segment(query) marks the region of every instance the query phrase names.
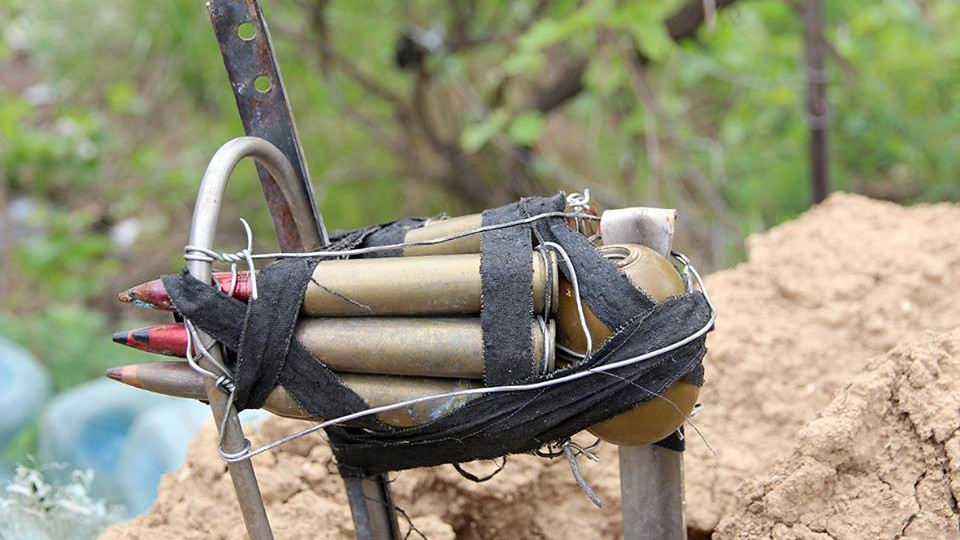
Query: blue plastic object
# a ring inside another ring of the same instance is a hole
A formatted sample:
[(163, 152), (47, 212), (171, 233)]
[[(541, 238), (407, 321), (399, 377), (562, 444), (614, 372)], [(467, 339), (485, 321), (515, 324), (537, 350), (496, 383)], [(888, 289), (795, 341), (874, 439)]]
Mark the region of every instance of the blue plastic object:
[(117, 474), (117, 463), (132, 426), (141, 414), (160, 408), (165, 405), (182, 401), (176, 398), (149, 393), (106, 379), (83, 384), (54, 398), (43, 413), (40, 426), (38, 457), (42, 463), (67, 463), (70, 468), (89, 469), (94, 471), (95, 479), (90, 493), (104, 498), (111, 503), (127, 503), (120, 492)]
[(32, 356), (29, 352), (7, 340), (0, 338), (0, 412), (0, 449), (11, 442), (17, 433), (28, 424), (39, 413), (50, 394), (50, 380), (45, 370)]
[(129, 513), (138, 514), (147, 510), (154, 500), (162, 475), (178, 467), (185, 460), (187, 447), (197, 430), (212, 418), (210, 408), (198, 402), (179, 400), (140, 415), (133, 424), (118, 459), (116, 475), (122, 491), (126, 498)]
[[(56, 397), (45, 410), (41, 419), (39, 447), (39, 458), (42, 463), (60, 462), (68, 464), (67, 471), (76, 468), (94, 470), (95, 476), (90, 493), (114, 504), (124, 504), (130, 517), (147, 510), (154, 499), (162, 475), (173, 470), (184, 461), (187, 447), (198, 429), (212, 419), (210, 408), (199, 402), (149, 393), (106, 379), (84, 384)], [(240, 420), (249, 428), (266, 415), (264, 411), (243, 411)]]
[[(212, 419), (210, 408), (198, 402), (183, 400), (154, 409), (140, 415), (130, 428), (128, 437), (119, 455), (116, 477), (125, 496), (130, 514), (138, 514), (147, 510), (154, 500), (162, 476), (180, 466), (186, 458), (187, 447), (198, 429)], [(241, 411), (241, 421), (248, 429), (264, 416), (264, 411)]]

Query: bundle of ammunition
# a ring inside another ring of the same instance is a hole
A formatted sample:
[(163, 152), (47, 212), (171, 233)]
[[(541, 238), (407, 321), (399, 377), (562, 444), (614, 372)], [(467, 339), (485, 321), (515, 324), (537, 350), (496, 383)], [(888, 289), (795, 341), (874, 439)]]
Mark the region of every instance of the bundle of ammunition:
[[(482, 385), (484, 373), (481, 310), (480, 235), (475, 234), (447, 242), (405, 247), (402, 257), (330, 260), (319, 262), (307, 287), (295, 333), (301, 343), (373, 407)], [(534, 314), (530, 321), (535, 357), (543, 375), (555, 369), (556, 348), (576, 356), (588, 352), (574, 287), (559, 275), (556, 256), (531, 252)], [(665, 438), (681, 424), (696, 401), (697, 387), (679, 382), (667, 391), (665, 400), (654, 399), (590, 429), (595, 435), (617, 444), (645, 444)], [(619, 244), (597, 248), (656, 302), (684, 293), (684, 283), (670, 262), (656, 251), (638, 244)], [(202, 376), (180, 361), (124, 366), (110, 370), (109, 377), (143, 389), (170, 395), (199, 399), (204, 397)], [(115, 341), (138, 349), (168, 356), (187, 356), (188, 330), (181, 324), (170, 324), (115, 334)], [(379, 415), (382, 422), (401, 427), (419, 425), (453, 411), (469, 399), (465, 397), (404, 408)], [(433, 221), (406, 233), (405, 243), (435, 239), (477, 229), (481, 224), (480, 214)], [(160, 279), (131, 288), (119, 295), (121, 301), (156, 309), (175, 309)], [(245, 272), (213, 274), (219, 290), (244, 302), (251, 297), (251, 276)], [(277, 386), (263, 407), (283, 417), (310, 418), (281, 386)], [(614, 334), (583, 304), (585, 319), (595, 347)]]

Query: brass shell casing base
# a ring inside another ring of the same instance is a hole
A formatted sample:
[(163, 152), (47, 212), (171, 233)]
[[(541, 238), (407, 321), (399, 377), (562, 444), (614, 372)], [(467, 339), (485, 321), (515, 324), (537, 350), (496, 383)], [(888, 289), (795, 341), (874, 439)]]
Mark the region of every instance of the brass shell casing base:
[[(608, 442), (622, 446), (638, 446), (657, 442), (668, 436), (681, 426), (692, 410), (697, 400), (699, 388), (695, 385), (681, 381), (674, 384), (660, 395), (656, 396), (626, 412), (588, 428), (591, 433)], [(633, 285), (641, 289), (654, 301), (661, 302), (671, 297), (683, 294), (685, 290), (683, 280), (670, 262), (654, 250), (640, 244), (614, 244), (598, 248), (599, 252), (616, 264)], [(582, 355), (586, 350), (586, 339), (579, 321), (575, 299), (575, 292), (567, 281), (560, 283), (560, 294), (557, 321), (557, 344)], [(595, 349), (612, 336), (612, 331), (601, 322), (584, 303), (584, 314)]]

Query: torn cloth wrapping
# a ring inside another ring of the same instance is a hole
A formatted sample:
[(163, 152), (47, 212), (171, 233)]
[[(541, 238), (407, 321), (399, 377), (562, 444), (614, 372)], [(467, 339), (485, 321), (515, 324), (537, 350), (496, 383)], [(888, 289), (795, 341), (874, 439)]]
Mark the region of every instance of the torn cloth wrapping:
[[(535, 390), (488, 394), (476, 397), (458, 409), (427, 424), (403, 429), (384, 425), (371, 416), (347, 426), (326, 428), (342, 472), (365, 476), (388, 471), (489, 458), (534, 450), (549, 442), (564, 439), (588, 427), (624, 412), (664, 391), (680, 379), (702, 385), (705, 341), (703, 337), (669, 353), (618, 369)], [(184, 274), (164, 277), (164, 284), (180, 313), (239, 355), (235, 368), (236, 402), (240, 408), (259, 408), (275, 384), (283, 385), (305, 411), (319, 418), (333, 418), (368, 408), (365, 402), (298, 342), (293, 333), (305, 287), (318, 260), (288, 259), (271, 264), (258, 274), (259, 298), (246, 305)], [(534, 234), (540, 243), (552, 242), (564, 247), (577, 273), (581, 295), (598, 317), (617, 332), (586, 361), (542, 376), (531, 374), (530, 359), (520, 351), (514, 365), (502, 351), (497, 351), (496, 381), (486, 381), (487, 386), (545, 381), (631, 358), (664, 347), (699, 330), (710, 320), (710, 309), (702, 293), (694, 292), (656, 304), (638, 290), (582, 236), (568, 228), (562, 217), (540, 219), (529, 225), (510, 229)], [(551, 198), (529, 198), (485, 214), (485, 225), (564, 209), (563, 195)], [(512, 242), (529, 262), (530, 246), (515, 235), (492, 235), (482, 240), (483, 249), (502, 249)], [(339, 235), (335, 247), (360, 247), (387, 224)], [(497, 325), (484, 324), (484, 346), (496, 340)], [(503, 299), (484, 298), (484, 310), (494, 303), (502, 306)], [(524, 295), (516, 313), (529, 314)], [(567, 274), (566, 265), (560, 264), (561, 273)], [(410, 228), (404, 223), (393, 230)]]

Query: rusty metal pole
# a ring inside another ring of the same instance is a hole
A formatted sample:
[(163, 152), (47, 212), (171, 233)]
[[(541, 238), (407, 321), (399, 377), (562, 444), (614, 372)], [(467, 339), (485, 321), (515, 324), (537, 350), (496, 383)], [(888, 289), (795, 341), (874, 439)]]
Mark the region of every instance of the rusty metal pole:
[[(623, 525), (623, 539), (628, 540), (687, 540), (685, 519), (682, 453), (654, 445), (639, 446), (619, 446), (619, 452)], [(608, 211), (604, 213), (601, 225), (603, 243), (607, 245), (621, 243), (641, 243), (656, 250), (666, 257), (670, 257), (677, 211), (670, 209), (646, 208), (629, 208), (612, 213)]]
[[(208, 0), (206, 4), (220, 48), (230, 83), (246, 134), (267, 140), (279, 149), (289, 161), (295, 174), (295, 181), (288, 186), (293, 197), (309, 204), (304, 215), (294, 216), (286, 206), (277, 179), (264, 167), (259, 164), (257, 168), (267, 204), (270, 210), (280, 247), (284, 251), (306, 251), (328, 245), (328, 238), (322, 216), (316, 206), (313, 190), (293, 116), (273, 49), (268, 28), (257, 0)], [(308, 218), (312, 221), (315, 230), (310, 239), (297, 235), (293, 221)]]
[[(298, 135), (273, 49), (265, 19), (257, 0), (207, 0), (207, 6), (246, 133), (266, 139), (280, 148), (292, 165), (298, 178), (298, 197), (310, 204), (309, 215), (292, 216), (281, 202), (277, 180), (263, 167), (257, 168), (281, 249), (287, 251), (303, 251), (327, 245), (329, 241), (322, 217), (314, 202), (313, 192)], [(396, 514), (389, 495), (389, 488), (384, 475), (360, 481), (344, 478), (360, 540), (390, 540), (400, 537)], [(293, 222), (297, 218), (304, 219), (310, 216), (319, 240), (312, 244), (298, 234)], [(390, 525), (371, 529), (359, 526), (370, 522)]]
[(810, 132), (810, 169), (812, 188), (812, 199), (815, 204), (824, 200), (830, 190), (828, 134), (829, 102), (826, 95), (825, 38), (823, 33), (824, 19), (824, 9), (823, 0), (807, 0), (805, 12), (805, 47), (807, 82), (807, 104), (806, 117)]

